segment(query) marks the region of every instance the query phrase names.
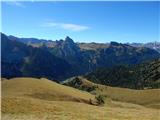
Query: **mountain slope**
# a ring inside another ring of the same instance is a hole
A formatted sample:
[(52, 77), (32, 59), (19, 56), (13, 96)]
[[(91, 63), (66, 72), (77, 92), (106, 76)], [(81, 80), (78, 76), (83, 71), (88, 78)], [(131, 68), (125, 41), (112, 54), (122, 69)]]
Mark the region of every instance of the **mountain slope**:
[(106, 69), (99, 69), (93, 72), (89, 73), (85, 75), (86, 78), (93, 82), (105, 85), (120, 87), (125, 87), (135, 89), (155, 88), (160, 88), (160, 59), (157, 59), (157, 60), (145, 63), (132, 66), (123, 66), (125, 65), (117, 66), (112, 68)]
[[(143, 47), (134, 47), (124, 44), (113, 42), (109, 44), (86, 43), (80, 44), (82, 43), (75, 43), (70, 37), (66, 37), (65, 40), (53, 41), (48, 41), (42, 40), (34, 39), (32, 42), (32, 38), (25, 39), (8, 36), (2, 34), (2, 66), (2, 70), (6, 73), (3, 73), (4, 77), (28, 76), (35, 77), (46, 77), (50, 79), (56, 79), (63, 80), (70, 77), (84, 74), (95, 70), (99, 68), (108, 68), (119, 65), (129, 65), (133, 64), (133, 65), (158, 58), (160, 57), (160, 54), (155, 50)], [(7, 40), (8, 42), (3, 42)], [(31, 43), (27, 43), (31, 41)]]
[(2, 77), (10, 78), (15, 77), (25, 76), (34, 77), (46, 77), (52, 79), (61, 79), (62, 74), (64, 77), (67, 70), (68, 72), (68, 69), (70, 65), (64, 60), (56, 57), (46, 50), (41, 48), (34, 48), (31, 46), (27, 46), (27, 45), (20, 42), (15, 41), (8, 39), (8, 37), (3, 34), (1, 34), (2, 53), (1, 55), (2, 57)]
[(66, 60), (67, 62), (71, 64), (71, 68), (73, 72), (74, 75), (79, 75), (87, 73), (85, 72), (90, 72), (98, 68), (112, 67), (116, 65), (127, 64), (138, 64), (143, 62), (146, 61), (152, 60), (156, 58), (160, 57), (160, 54), (154, 50), (147, 48), (142, 47), (138, 48), (134, 47), (124, 44), (116, 43), (117, 42), (112, 42), (109, 44), (87, 44), (83, 43), (83, 44), (74, 43), (72, 39), (68, 37), (65, 40), (57, 41), (56, 45), (54, 47), (50, 48), (49, 49), (50, 52), (60, 58), (62, 58)]

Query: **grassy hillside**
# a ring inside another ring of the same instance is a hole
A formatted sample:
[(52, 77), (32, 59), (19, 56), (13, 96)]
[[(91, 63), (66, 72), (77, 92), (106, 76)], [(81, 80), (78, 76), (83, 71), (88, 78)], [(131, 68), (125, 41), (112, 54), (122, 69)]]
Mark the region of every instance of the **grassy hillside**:
[(150, 107), (155, 107), (160, 108), (160, 103), (159, 105), (160, 98), (159, 93), (160, 95), (160, 89), (156, 89), (140, 90), (124, 89), (126, 88), (111, 87), (103, 85), (93, 83), (84, 78), (80, 76), (81, 77), (76, 77), (63, 82), (62, 84), (77, 88), (81, 90), (84, 90), (96, 95), (100, 94), (105, 96), (110, 99), (123, 102), (127, 102), (131, 103), (138, 104)]
[[(88, 100), (90, 99), (94, 100), (95, 96), (89, 93), (73, 88), (66, 86), (61, 85), (46, 79), (24, 78), (15, 78), (11, 80), (3, 79), (2, 84), (2, 120), (60, 120), (159, 120), (160, 117), (158, 115), (159, 109), (147, 108), (143, 106), (125, 102), (115, 101), (107, 97), (106, 102), (104, 106), (97, 106), (88, 104)], [(128, 95), (134, 90), (130, 91), (127, 89), (121, 90), (123, 89), (107, 87), (99, 85), (96, 91), (98, 93), (103, 93), (110, 94), (110, 97), (114, 97), (116, 96), (122, 99), (127, 99)], [(86, 86), (91, 85), (96, 85), (92, 83), (84, 80)], [(118, 95), (118, 91), (121, 95), (125, 91), (126, 98), (124, 98), (120, 95)], [(156, 91), (152, 92), (146, 94), (152, 96)], [(145, 97), (140, 99), (143, 101), (145, 99)], [(144, 94), (142, 90), (141, 95)], [(112, 94), (107, 92), (112, 92)], [(157, 102), (151, 101), (155, 103)]]
[(46, 79), (24, 78), (14, 78), (10, 80), (6, 80), (2, 81), (2, 97), (12, 97), (10, 96), (17, 97), (24, 97), (40, 99), (45, 100), (53, 101), (57, 100), (66, 101), (79, 101), (86, 102), (90, 99), (94, 99), (94, 96), (86, 92), (83, 92), (73, 88), (65, 86), (63, 86), (54, 82), (50, 81)]

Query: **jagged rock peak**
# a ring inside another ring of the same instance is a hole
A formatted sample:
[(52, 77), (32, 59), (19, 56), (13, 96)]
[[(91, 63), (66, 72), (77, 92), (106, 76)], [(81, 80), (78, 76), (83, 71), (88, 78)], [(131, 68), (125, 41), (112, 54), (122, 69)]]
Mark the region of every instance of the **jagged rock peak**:
[(110, 45), (117, 46), (121, 45), (120, 44), (120, 43), (113, 41), (112, 42), (111, 40)]
[(74, 43), (74, 41), (68, 36), (66, 36), (65, 41), (66, 42), (70, 43)]

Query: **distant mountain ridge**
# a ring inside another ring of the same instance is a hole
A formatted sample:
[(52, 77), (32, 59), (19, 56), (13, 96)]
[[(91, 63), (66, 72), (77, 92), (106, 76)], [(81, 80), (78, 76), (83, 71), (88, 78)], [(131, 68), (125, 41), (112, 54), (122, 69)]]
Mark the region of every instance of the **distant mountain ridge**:
[[(17, 66), (15, 64), (19, 63), (19, 67), (15, 69), (21, 72), (21, 76), (27, 75), (25, 76), (31, 76), (46, 77), (50, 79), (54, 78), (55, 79), (65, 79), (72, 76), (81, 75), (95, 70), (98, 68), (106, 68), (124, 64), (128, 64), (132, 65), (141, 63), (145, 61), (149, 61), (160, 57), (160, 54), (156, 51), (152, 49), (143, 47), (135, 47), (125, 44), (114, 42), (109, 43), (111, 44), (88, 43), (75, 43), (71, 38), (67, 36), (65, 40), (53, 41), (48, 41), (36, 39), (28, 38), (19, 38), (11, 36), (6, 36), (5, 34), (1, 34), (2, 48), (2, 57), (3, 67), (2, 71), (7, 71), (11, 66)], [(10, 67), (7, 67), (6, 62), (14, 63), (14, 65), (9, 65)], [(21, 63), (16, 61), (15, 63), (14, 59), (20, 58)], [(14, 70), (10, 70), (10, 74), (13, 74)], [(7, 77), (8, 73), (2, 75)], [(15, 75), (11, 76), (14, 77)]]
[[(14, 40), (25, 43), (26, 44), (38, 47), (44, 45), (46, 45), (48, 47), (54, 47), (58, 40), (55, 41), (51, 40), (40, 39), (34, 38), (20, 38), (10, 35), (8, 37), (10, 40)], [(144, 47), (156, 50), (157, 51), (160, 53), (160, 42), (156, 41), (155, 42), (141, 43), (123, 43), (134, 47)], [(110, 44), (108, 43), (97, 43), (93, 42), (91, 43), (77, 43), (80, 48), (85, 49), (85, 47), (89, 49), (100, 48), (105, 48)], [(63, 41), (62, 39), (58, 41)], [(110, 42), (113, 43), (117, 43), (115, 42)], [(68, 35), (66, 38), (68, 37), (69, 39)]]
[(159, 52), (160, 54), (160, 42), (154, 41), (156, 42), (143, 43), (131, 43), (127, 44), (135, 47), (145, 47), (153, 49)]

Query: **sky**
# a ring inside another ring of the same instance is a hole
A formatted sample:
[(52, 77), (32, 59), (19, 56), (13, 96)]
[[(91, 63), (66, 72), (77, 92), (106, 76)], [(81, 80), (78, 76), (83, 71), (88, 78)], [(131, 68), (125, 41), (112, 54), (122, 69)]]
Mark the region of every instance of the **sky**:
[(93, 2), (81, 1), (76, 2), (70, 1), (71, 2), (60, 1), (36, 2), (32, 1), (15, 2), (3, 1), (1, 5), (1, 18), (2, 20), (1, 25), (2, 27), (0, 31), (8, 35), (13, 35), (19, 37), (47, 39), (48, 40), (56, 40), (63, 39), (67, 36), (71, 37), (75, 42), (91, 42), (106, 43), (111, 41), (115, 41), (123, 43), (130, 42), (130, 43), (134, 42), (143, 43), (155, 41), (160, 41), (160, 30), (159, 32), (160, 24), (160, 18), (159, 20), (160, 12), (160, 2), (139, 2), (141, 1), (135, 2), (114, 2), (109, 1)]

